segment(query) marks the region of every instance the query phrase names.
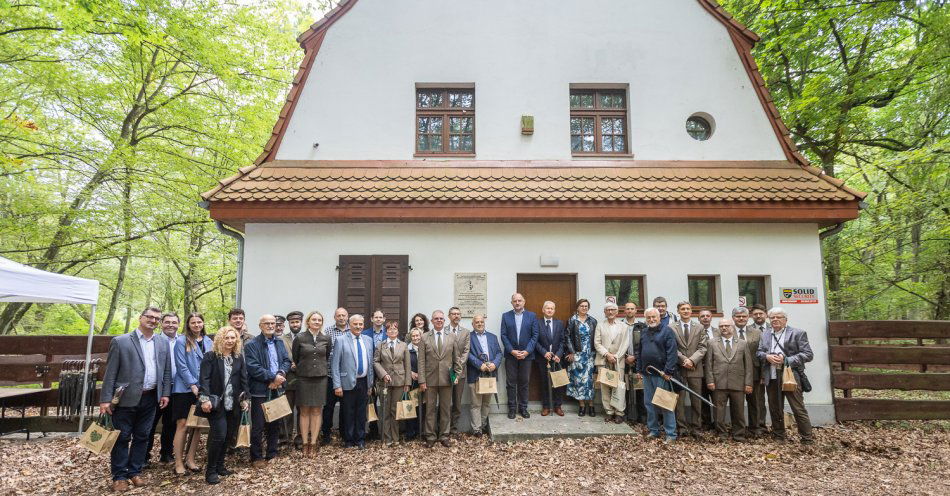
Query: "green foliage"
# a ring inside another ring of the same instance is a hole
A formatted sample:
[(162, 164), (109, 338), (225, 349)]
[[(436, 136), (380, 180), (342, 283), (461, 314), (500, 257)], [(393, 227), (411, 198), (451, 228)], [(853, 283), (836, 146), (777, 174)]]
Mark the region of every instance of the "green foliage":
[[(235, 242), (219, 234), (198, 204), (199, 194), (253, 161), (268, 138), (302, 53), (294, 37), (312, 21), (313, 7), (289, 0), (232, 3), (215, 0), (69, 0), (0, 0), (0, 255), (43, 269), (98, 279), (102, 285), (97, 325), (111, 332), (124, 332), (127, 312), (135, 316), (146, 303), (181, 312), (205, 311), (211, 326), (221, 322), (233, 300)], [(0, 308), (0, 332), (85, 332), (86, 308), (8, 304)]]
[(754, 52), (777, 105), (802, 152), (827, 173), (844, 179), (849, 186), (869, 193), (861, 218), (848, 223), (841, 233), (823, 241), (831, 317), (851, 319), (950, 319), (950, 174), (948, 170), (948, 130), (950, 126), (950, 13), (945, 1), (728, 0), (722, 5), (762, 37)]

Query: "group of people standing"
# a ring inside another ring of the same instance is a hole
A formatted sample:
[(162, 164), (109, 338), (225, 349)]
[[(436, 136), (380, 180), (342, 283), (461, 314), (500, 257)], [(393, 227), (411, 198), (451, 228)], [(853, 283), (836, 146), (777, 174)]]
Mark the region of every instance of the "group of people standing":
[[(162, 422), (160, 462), (173, 462), (177, 474), (200, 470), (193, 457), (202, 431), (188, 427), (189, 414), (209, 419), (205, 480), (211, 485), (232, 472), (224, 466), (225, 454), (233, 449), (242, 418), (250, 418), (250, 462), (258, 469), (277, 457), (280, 432), (310, 457), (330, 441), (334, 411), (338, 405), (342, 445), (363, 450), (366, 446), (369, 404), (380, 413), (375, 432), (386, 446), (423, 436), (427, 446), (450, 446), (460, 427), (463, 398), (469, 390), (470, 428), (475, 436), (487, 432), (491, 396), (499, 367), (505, 366), (508, 417), (529, 419), (528, 390), (532, 367), (537, 367), (543, 382), (541, 415), (564, 415), (564, 395), (578, 400), (578, 416), (598, 416), (594, 395), (599, 389), (605, 422), (646, 421), (649, 436), (672, 442), (683, 436), (697, 437), (701, 428), (714, 428), (722, 438), (742, 439), (765, 434), (765, 397), (769, 403), (773, 437), (785, 439), (783, 402), (791, 406), (803, 443), (811, 443), (811, 428), (801, 391), (782, 391), (783, 368), (791, 367), (802, 385), (804, 366), (813, 356), (804, 331), (789, 326), (783, 309), (737, 308), (713, 328), (711, 312), (703, 311), (695, 322), (690, 302), (678, 303), (676, 317), (668, 312), (665, 298), (656, 297), (640, 323), (635, 303), (625, 303), (622, 318), (617, 304), (606, 303), (602, 322), (590, 315), (590, 301), (581, 298), (567, 323), (555, 318), (555, 302), (543, 302), (541, 316), (525, 309), (525, 298), (516, 292), (511, 298), (512, 309), (501, 316), (498, 335), (487, 331), (485, 315), (474, 315), (471, 330), (461, 326), (462, 313), (456, 306), (448, 310), (412, 316), (410, 331), (402, 335), (397, 324), (377, 309), (369, 318), (337, 308), (328, 327), (321, 312), (261, 316), (257, 336), (248, 332), (243, 309), (231, 309), (227, 324), (211, 337), (205, 333), (203, 316), (191, 313), (180, 336), (178, 316), (149, 306), (141, 313), (137, 330), (112, 339), (100, 401), (101, 412), (111, 414), (119, 436), (110, 456), (113, 488), (119, 492), (147, 484), (140, 474), (147, 463), (156, 424)], [(703, 403), (681, 389), (674, 412), (652, 404), (657, 389), (673, 391), (677, 382), (712, 400), (717, 408), (703, 410)], [(265, 418), (264, 403), (284, 395), (295, 414), (269, 422)], [(414, 419), (397, 421), (397, 404), (417, 397)], [(569, 380), (565, 386), (553, 387), (551, 373), (566, 369)], [(607, 369), (616, 372), (614, 382), (601, 379)], [(725, 425), (726, 404), (730, 406), (731, 426)], [(120, 398), (113, 402), (118, 386), (125, 386)]]

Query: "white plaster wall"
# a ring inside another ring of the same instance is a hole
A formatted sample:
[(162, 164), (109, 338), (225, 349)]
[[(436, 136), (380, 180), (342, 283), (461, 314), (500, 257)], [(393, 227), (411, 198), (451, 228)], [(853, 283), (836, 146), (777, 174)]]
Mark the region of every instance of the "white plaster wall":
[[(476, 159), (570, 159), (568, 94), (570, 83), (629, 83), (630, 150), (638, 160), (781, 160), (785, 158), (725, 28), (694, 0), (363, 0), (329, 29), (276, 158), (297, 160), (360, 159), (411, 159), (414, 152), (415, 83), (476, 83)], [(686, 118), (699, 111), (713, 115), (717, 128), (711, 140), (698, 143), (685, 133)], [(520, 115), (535, 116), (535, 135), (520, 135)]]
[[(603, 317), (596, 303), (605, 301), (604, 274), (645, 275), (647, 301), (660, 294), (673, 303), (687, 298), (687, 275), (719, 274), (721, 301), (727, 314), (738, 300), (738, 275), (768, 275), (771, 282), (769, 303), (779, 302), (778, 286), (817, 286), (821, 305), (787, 305), (790, 325), (806, 329), (816, 357), (806, 368), (815, 390), (805, 395), (816, 424), (833, 422), (822, 272), (817, 226), (799, 224), (599, 224), (247, 224), (243, 304), (252, 323), (263, 313), (318, 310), (330, 319), (337, 301), (339, 255), (408, 254), (412, 270), (409, 274), (409, 314), (449, 308), (453, 303), (453, 272), (486, 272), (488, 276), (488, 329), (496, 334), (501, 313), (510, 309), (510, 294), (515, 290), (517, 273), (577, 273), (578, 295), (595, 302), (595, 317)], [(540, 268), (539, 258), (542, 254), (557, 256), (561, 262), (558, 268)]]

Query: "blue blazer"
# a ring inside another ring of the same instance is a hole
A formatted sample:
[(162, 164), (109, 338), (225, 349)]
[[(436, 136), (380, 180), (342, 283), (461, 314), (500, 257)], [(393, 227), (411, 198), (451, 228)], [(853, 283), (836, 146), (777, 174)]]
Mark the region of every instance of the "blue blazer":
[(371, 325), (370, 327), (361, 332), (362, 334), (371, 338), (372, 340), (373, 348), (372, 350), (375, 357), (375, 347), (383, 340), (387, 339), (385, 330), (385, 326), (382, 333), (377, 336), (374, 335), (374, 331)]
[(566, 338), (565, 325), (563, 321), (553, 318), (551, 323), (553, 338), (548, 333), (545, 327), (545, 320), (542, 316), (538, 321), (539, 334), (535, 350), (539, 359), (543, 359), (544, 355), (549, 351), (553, 351), (556, 356), (563, 358)]
[[(334, 339), (330, 367), (333, 389), (340, 388), (345, 391), (353, 389), (356, 385), (357, 368), (356, 361), (356, 349), (350, 332)], [(367, 373), (366, 375), (368, 387), (372, 388), (374, 384), (374, 373), (373, 338), (365, 334), (360, 334), (360, 340), (367, 356), (365, 365)]]
[(487, 331), (485, 333), (488, 348), (489, 361), (481, 360), (480, 355), (485, 352), (481, 347), (475, 330), (470, 331), (470, 351), (467, 360), (467, 383), (472, 384), (476, 382), (480, 374), (480, 368), (483, 363), (489, 362), (494, 363), (496, 370), (501, 366), (502, 358), (502, 351), (497, 339), (496, 335)]
[(539, 333), (539, 323), (535, 313), (525, 310), (523, 311), (521, 340), (517, 339), (517, 331), (515, 320), (514, 310), (510, 310), (502, 315), (500, 330), (501, 339), (503, 344), (506, 358), (510, 356), (511, 351), (516, 350), (529, 352), (525, 360), (533, 360)]
[(191, 352), (186, 352), (187, 338), (183, 335), (179, 335), (176, 339), (173, 359), (176, 365), (176, 373), (173, 379), (173, 393), (180, 393), (191, 392), (191, 385), (200, 386), (200, 365), (204, 354), (212, 350), (211, 338), (205, 336)]
[(278, 338), (274, 339), (278, 361), (278, 373), (273, 375), (270, 371), (270, 361), (267, 351), (266, 338), (262, 333), (247, 341), (244, 350), (245, 359), (248, 372), (251, 397), (266, 397), (268, 393), (268, 384), (274, 380), (278, 374), (286, 376), (291, 367), (291, 362), (282, 339)]

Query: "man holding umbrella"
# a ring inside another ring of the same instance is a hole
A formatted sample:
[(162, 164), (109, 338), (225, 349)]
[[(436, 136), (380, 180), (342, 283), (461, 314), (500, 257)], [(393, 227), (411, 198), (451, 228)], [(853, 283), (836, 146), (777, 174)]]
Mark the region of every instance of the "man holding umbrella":
[[(638, 379), (642, 378), (644, 386), (644, 402), (647, 412), (647, 425), (650, 432), (647, 438), (660, 438), (660, 427), (657, 417), (657, 408), (652, 402), (656, 390), (661, 388), (672, 392), (672, 386), (670, 379), (676, 371), (678, 366), (677, 344), (674, 332), (669, 326), (661, 326), (659, 310), (651, 307), (644, 312), (647, 328), (642, 332), (640, 342), (636, 349), (636, 357), (635, 361)], [(666, 436), (665, 443), (671, 443), (676, 440), (676, 417), (673, 411), (660, 409), (663, 419), (663, 426)], [(654, 369), (663, 371), (662, 376), (657, 374)]]

